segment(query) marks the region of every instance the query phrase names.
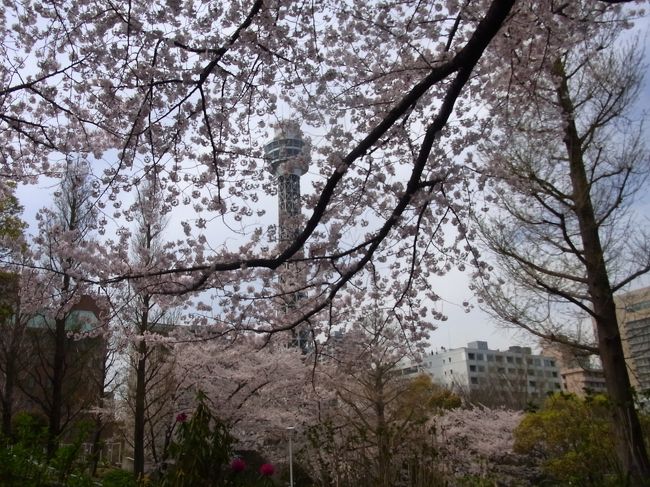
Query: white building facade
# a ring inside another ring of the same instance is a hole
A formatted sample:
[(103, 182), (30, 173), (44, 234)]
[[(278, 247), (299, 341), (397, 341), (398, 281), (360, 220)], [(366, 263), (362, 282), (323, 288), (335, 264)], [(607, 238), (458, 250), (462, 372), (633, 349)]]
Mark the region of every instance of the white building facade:
[(562, 391), (562, 381), (556, 361), (553, 357), (532, 354), (530, 347), (511, 346), (507, 351), (490, 350), (486, 341), (469, 342), (467, 347), (433, 352), (423, 357), (420, 362), (407, 364), (402, 370), (402, 374), (409, 375), (424, 372), (431, 376), (435, 382), (469, 396), (474, 400), (492, 405), (500, 404), (513, 407), (524, 407), (530, 403), (540, 403), (548, 394)]

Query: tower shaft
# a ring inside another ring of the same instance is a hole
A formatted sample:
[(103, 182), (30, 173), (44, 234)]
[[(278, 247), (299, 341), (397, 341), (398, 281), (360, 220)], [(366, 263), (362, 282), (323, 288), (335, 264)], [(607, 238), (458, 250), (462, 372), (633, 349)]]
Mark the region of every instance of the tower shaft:
[(282, 175), (277, 177), (278, 195), (278, 238), (282, 246), (295, 239), (299, 232), (299, 218), (301, 214), (300, 191), (300, 176), (293, 174)]

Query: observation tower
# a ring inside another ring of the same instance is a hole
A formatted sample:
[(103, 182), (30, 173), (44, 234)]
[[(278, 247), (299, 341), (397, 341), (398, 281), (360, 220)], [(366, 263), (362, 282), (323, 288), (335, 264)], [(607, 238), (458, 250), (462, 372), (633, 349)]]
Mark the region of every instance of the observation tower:
[[(264, 150), (269, 170), (276, 179), (278, 191), (278, 242), (281, 251), (290, 244), (300, 232), (301, 224), (301, 204), (300, 179), (307, 171), (310, 161), (308, 146), (303, 139), (303, 135), (298, 123), (291, 121), (280, 121), (276, 127), (274, 137), (271, 141), (264, 146)], [(305, 284), (302, 280), (297, 263), (286, 263), (279, 279), (286, 311), (299, 308), (301, 301), (306, 298)], [(302, 326), (291, 330), (291, 339), (290, 346), (300, 347), (303, 353), (308, 353), (312, 349), (309, 330)]]
[(296, 237), (299, 232), (301, 209), (300, 177), (306, 173), (309, 165), (309, 154), (305, 143), (302, 137), (302, 132), (297, 122), (283, 121), (276, 126), (274, 138), (264, 146), (269, 171), (276, 177), (278, 190), (278, 237), (280, 245), (284, 247)]

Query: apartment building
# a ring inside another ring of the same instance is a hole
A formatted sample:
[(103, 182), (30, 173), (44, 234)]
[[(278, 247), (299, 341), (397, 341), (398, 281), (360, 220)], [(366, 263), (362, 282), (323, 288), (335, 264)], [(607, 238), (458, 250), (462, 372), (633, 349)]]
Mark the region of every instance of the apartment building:
[(650, 286), (627, 293), (616, 296), (615, 300), (617, 309), (617, 314), (624, 352), (630, 375), (631, 384), (639, 394), (639, 401), (645, 404), (650, 404)]
[(542, 341), (542, 354), (546, 356), (554, 358), (562, 380), (562, 387), (565, 392), (574, 394), (578, 396), (585, 396), (589, 394), (602, 393), (606, 393), (606, 388), (604, 372), (599, 365), (599, 361), (593, 355), (561, 343), (556, 342)]
[(430, 375), (434, 381), (467, 396), (470, 400), (492, 406), (500, 405), (517, 408), (522, 408), (531, 403), (540, 403), (548, 394), (562, 390), (562, 382), (556, 362), (553, 357), (533, 354), (529, 347), (510, 346), (506, 351), (489, 349), (487, 341), (475, 341), (462, 348), (433, 352), (423, 357), (420, 362), (406, 364), (402, 369), (402, 374), (407, 375), (424, 372)]

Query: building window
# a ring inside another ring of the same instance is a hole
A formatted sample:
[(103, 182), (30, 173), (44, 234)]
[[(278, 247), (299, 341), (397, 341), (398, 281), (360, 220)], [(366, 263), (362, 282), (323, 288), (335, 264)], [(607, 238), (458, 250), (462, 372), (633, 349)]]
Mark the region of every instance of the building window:
[(493, 362), (494, 360), (494, 355), (490, 354), (488, 354), (487, 357), (487, 361), (489, 362)]
[(650, 308), (650, 301), (646, 300), (647, 301), (640, 301), (640, 302), (628, 305), (625, 308), (626, 311), (631, 312), (636, 312), (641, 310)]
[(503, 362), (503, 356), (499, 355), (496, 355), (495, 360), (496, 358), (496, 362)]
[(530, 382), (529, 380), (529, 386), (532, 387), (536, 387), (536, 382), (531, 380)]
[(527, 358), (526, 361), (528, 365), (532, 365), (533, 363), (533, 359), (531, 358)]
[(478, 378), (476, 377), (471, 377), (470, 379), (472, 384), (478, 384)]
[(498, 373), (505, 373), (505, 368), (501, 367), (497, 367), (499, 368), (497, 369)]
[(512, 356), (508, 356), (506, 357), (507, 363), (513, 363), (513, 358)]
[(476, 365), (470, 365), (469, 368), (470, 372), (476, 372)]
[(523, 362), (522, 358), (521, 357), (517, 357), (516, 356), (515, 361), (518, 364), (522, 364)]
[(479, 361), (483, 361), (484, 359), (484, 358), (483, 354), (479, 353), (478, 355), (477, 353), (477, 360)]
[(471, 360), (475, 360), (475, 354), (473, 353), (468, 353), (467, 356), (468, 354), (468, 359)]
[(478, 371), (481, 372), (485, 372), (485, 367), (483, 365), (479, 365), (478, 367)]

